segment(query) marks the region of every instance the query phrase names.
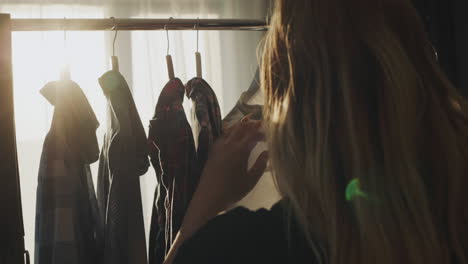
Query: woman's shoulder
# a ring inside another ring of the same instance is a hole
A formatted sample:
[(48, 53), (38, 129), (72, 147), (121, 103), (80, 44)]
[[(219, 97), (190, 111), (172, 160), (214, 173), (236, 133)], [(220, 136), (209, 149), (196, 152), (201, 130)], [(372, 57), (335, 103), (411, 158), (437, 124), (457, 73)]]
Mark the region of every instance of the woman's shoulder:
[[(288, 225), (287, 216), (287, 210), (285, 202), (281, 201), (275, 205), (270, 210), (264, 209), (253, 211), (242, 207), (238, 207), (228, 212), (213, 219), (201, 229), (190, 239), (183, 244), (179, 250), (175, 262), (176, 264), (191, 263), (300, 263), (303, 259), (308, 261), (303, 263), (313, 263), (313, 257), (307, 245), (306, 241), (293, 225)], [(292, 227), (288, 230), (288, 226)]]

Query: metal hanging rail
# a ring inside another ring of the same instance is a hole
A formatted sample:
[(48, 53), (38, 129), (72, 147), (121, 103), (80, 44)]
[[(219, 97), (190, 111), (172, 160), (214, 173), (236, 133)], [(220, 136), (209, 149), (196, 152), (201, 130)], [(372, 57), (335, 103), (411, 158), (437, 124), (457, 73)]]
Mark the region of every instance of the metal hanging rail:
[(258, 31), (266, 30), (268, 27), (265, 21), (259, 20), (229, 19), (139, 19), (114, 19), (111, 18), (107, 19), (11, 19), (11, 31), (57, 31), (61, 30), (74, 31), (89, 31), (112, 30), (164, 30), (167, 25), (167, 30), (193, 30), (196, 24), (199, 30), (235, 30)]

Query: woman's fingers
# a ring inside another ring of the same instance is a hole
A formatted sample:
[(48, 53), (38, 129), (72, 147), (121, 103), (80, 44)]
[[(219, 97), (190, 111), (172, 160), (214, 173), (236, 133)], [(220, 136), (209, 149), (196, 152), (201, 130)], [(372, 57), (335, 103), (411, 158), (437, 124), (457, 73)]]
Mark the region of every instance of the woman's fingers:
[(265, 137), (263, 132), (261, 128), (261, 123), (258, 122), (253, 124), (252, 125), (248, 130), (247, 133), (242, 136), (244, 137), (240, 139), (239, 142), (240, 145), (245, 147), (244, 150), (248, 153), (250, 153), (254, 147), (259, 143), (257, 142), (263, 141)]
[(242, 132), (242, 127), (250, 118), (250, 116), (248, 115), (244, 117), (234, 125), (230, 128), (229, 129), (227, 134), (227, 138), (230, 139), (233, 137), (235, 137), (241, 130)]
[(233, 142), (240, 140), (244, 135), (248, 133), (253, 129), (254, 129), (257, 123), (260, 123), (260, 121), (251, 121), (250, 119), (250, 115), (247, 115), (233, 127), (227, 136), (228, 141), (235, 141)]
[(259, 130), (251, 135), (245, 137), (240, 144), (243, 146), (243, 151), (244, 151), (248, 154), (252, 152), (252, 151), (255, 147), (260, 142), (264, 139), (264, 135)]
[(248, 172), (248, 176), (250, 179), (254, 179), (256, 180), (262, 176), (267, 166), (269, 154), (268, 155), (268, 151), (265, 151), (261, 153), (254, 164)]

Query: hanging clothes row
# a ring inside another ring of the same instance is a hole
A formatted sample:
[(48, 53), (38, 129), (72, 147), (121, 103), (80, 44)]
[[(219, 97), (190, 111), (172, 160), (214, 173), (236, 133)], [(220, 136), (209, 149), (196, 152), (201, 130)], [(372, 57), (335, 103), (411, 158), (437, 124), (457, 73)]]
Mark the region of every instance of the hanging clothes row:
[[(36, 264), (91, 263), (148, 264), (139, 177), (146, 173), (151, 162), (156, 172), (157, 180), (149, 241), (149, 260), (151, 264), (162, 263), (180, 227), (188, 205), (195, 190), (212, 144), (223, 133), (220, 109), (215, 93), (201, 75), (201, 62), (199, 52), (196, 56), (197, 76), (184, 85), (180, 79), (174, 77), (172, 59), (168, 55), (167, 62), (170, 79), (161, 92), (151, 121), (147, 138), (128, 84), (119, 70), (117, 57), (112, 56), (112, 69), (99, 78), (99, 83), (107, 100), (107, 126), (100, 155), (95, 132), (99, 124), (81, 88), (71, 80), (69, 72), (65, 73), (60, 81), (48, 84), (41, 91), (48, 101), (55, 106), (54, 119), (44, 145), (39, 176), (37, 208), (36, 213)], [(89, 166), (99, 158), (99, 166), (96, 196)], [(187, 119), (182, 104), (185, 96), (192, 102), (191, 125)]]

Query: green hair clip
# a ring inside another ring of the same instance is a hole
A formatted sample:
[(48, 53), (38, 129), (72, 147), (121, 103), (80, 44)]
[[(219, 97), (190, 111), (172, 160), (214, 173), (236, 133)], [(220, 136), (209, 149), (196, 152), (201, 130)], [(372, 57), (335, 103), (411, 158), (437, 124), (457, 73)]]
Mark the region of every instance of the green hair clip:
[(356, 179), (351, 180), (348, 184), (345, 191), (346, 200), (349, 201), (350, 201), (356, 197), (361, 197), (366, 198), (369, 196), (361, 190), (360, 187), (359, 179), (355, 178)]

